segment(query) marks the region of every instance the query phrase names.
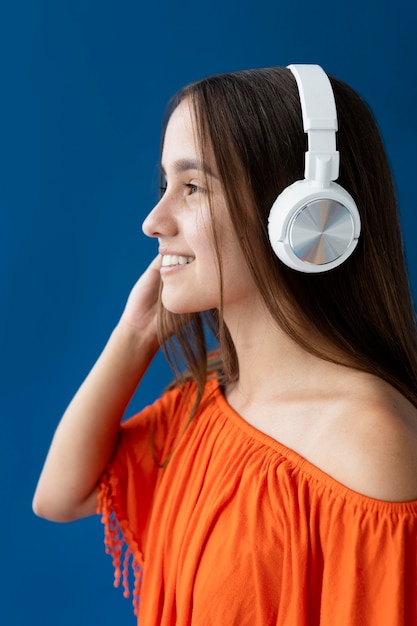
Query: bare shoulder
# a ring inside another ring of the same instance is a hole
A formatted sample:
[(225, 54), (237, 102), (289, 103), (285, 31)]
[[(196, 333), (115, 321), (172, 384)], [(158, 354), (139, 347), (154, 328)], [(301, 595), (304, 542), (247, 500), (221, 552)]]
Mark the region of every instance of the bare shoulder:
[(397, 391), (382, 383), (377, 389), (351, 404), (349, 414), (343, 415), (337, 420), (333, 434), (336, 445), (333, 449), (338, 453), (331, 455), (332, 475), (351, 489), (373, 498), (395, 502), (411, 501), (417, 499), (417, 409)]

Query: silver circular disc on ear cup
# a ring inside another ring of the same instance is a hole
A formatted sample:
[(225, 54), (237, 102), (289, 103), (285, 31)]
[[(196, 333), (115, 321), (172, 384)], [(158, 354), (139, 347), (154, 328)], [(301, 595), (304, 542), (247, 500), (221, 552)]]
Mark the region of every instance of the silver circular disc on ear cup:
[(354, 237), (354, 224), (351, 213), (343, 204), (331, 199), (317, 199), (310, 202), (299, 210), (294, 216), (289, 227), (289, 243), (294, 253), (302, 262), (317, 265), (322, 265), (330, 263), (341, 257)]
[(271, 245), (278, 258), (290, 268), (306, 273), (320, 273), (334, 269), (344, 262), (356, 248), (361, 230), (360, 216), (353, 198), (343, 187), (332, 182), (324, 189), (305, 178), (285, 188), (272, 205), (268, 220), (268, 233)]

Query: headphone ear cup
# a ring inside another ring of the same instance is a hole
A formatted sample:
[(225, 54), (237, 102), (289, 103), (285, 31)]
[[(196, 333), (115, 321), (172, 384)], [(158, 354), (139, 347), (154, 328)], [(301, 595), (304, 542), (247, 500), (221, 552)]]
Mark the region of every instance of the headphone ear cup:
[(269, 238), (274, 252), (282, 262), (291, 268), (306, 273), (318, 273), (327, 271), (338, 266), (348, 258), (356, 247), (361, 228), (359, 212), (351, 195), (338, 184), (332, 182), (324, 188), (309, 180), (305, 179), (296, 182), (285, 189), (275, 201), (269, 214), (268, 227)]

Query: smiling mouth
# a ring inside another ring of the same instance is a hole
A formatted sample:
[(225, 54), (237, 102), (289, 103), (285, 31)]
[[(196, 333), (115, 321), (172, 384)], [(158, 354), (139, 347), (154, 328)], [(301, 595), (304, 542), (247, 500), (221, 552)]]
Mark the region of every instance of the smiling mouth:
[(194, 257), (190, 256), (186, 257), (187, 256), (173, 255), (164, 255), (162, 258), (162, 267), (167, 267), (172, 266), (183, 265), (188, 264), (194, 261)]

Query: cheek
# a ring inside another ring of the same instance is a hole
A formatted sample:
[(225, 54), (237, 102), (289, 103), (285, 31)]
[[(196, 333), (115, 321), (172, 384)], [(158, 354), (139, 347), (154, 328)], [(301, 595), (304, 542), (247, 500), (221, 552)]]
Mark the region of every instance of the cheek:
[[(219, 263), (217, 255), (219, 253), (224, 272), (233, 273), (238, 277), (241, 272), (246, 273), (247, 269), (243, 251), (240, 246), (238, 238), (231, 223), (225, 203), (223, 198), (213, 198), (213, 216), (207, 202), (196, 215), (196, 220), (189, 232), (189, 237), (193, 239), (193, 247), (197, 253), (197, 259), (204, 260), (207, 272), (216, 272), (219, 276), (218, 267)], [(208, 263), (212, 264), (210, 269)]]

